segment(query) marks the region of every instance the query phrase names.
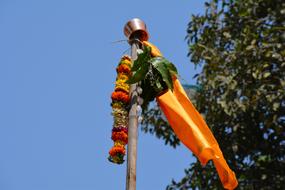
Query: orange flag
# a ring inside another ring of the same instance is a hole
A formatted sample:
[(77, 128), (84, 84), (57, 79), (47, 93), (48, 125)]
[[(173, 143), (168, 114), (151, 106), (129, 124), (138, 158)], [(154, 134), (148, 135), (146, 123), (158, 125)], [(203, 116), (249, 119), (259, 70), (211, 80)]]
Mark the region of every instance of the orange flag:
[[(237, 187), (238, 183), (236, 179), (235, 174), (229, 167), (226, 162), (215, 138), (202, 117), (191, 102), (177, 78), (173, 79), (174, 87), (173, 91), (169, 90), (163, 94), (156, 97), (157, 102), (165, 115), (171, 127), (173, 128), (174, 132), (183, 144), (189, 148), (198, 158), (200, 162), (204, 165), (210, 160), (213, 160), (215, 166), (219, 176), (224, 188), (229, 189), (233, 189)], [(161, 56), (160, 51), (154, 46), (148, 42), (142, 42), (146, 45), (151, 47), (153, 56)]]

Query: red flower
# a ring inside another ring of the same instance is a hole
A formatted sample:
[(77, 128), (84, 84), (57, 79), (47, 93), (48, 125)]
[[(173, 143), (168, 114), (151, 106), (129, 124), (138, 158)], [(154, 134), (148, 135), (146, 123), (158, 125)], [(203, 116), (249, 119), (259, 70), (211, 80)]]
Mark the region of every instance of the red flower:
[(131, 73), (131, 68), (125, 64), (120, 64), (117, 68), (117, 72), (120, 73), (124, 73), (128, 75), (132, 74)]
[(123, 91), (114, 91), (111, 96), (112, 100), (115, 101), (121, 101), (125, 103), (128, 103), (130, 101), (129, 94)]
[(115, 141), (119, 140), (125, 143), (126, 145), (128, 142), (128, 133), (127, 135), (126, 131), (121, 131), (119, 132), (112, 132), (112, 137), (111, 137), (113, 141)]
[(115, 156), (118, 154), (120, 154), (125, 155), (125, 151), (124, 147), (119, 146), (115, 146), (114, 148), (113, 146), (109, 152), (110, 156), (114, 157)]

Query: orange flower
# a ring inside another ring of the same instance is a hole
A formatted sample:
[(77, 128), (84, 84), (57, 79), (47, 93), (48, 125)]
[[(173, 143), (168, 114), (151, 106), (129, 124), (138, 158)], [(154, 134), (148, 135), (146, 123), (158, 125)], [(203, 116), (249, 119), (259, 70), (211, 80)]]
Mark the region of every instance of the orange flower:
[(109, 152), (110, 156), (114, 157), (115, 156), (118, 154), (122, 154), (125, 155), (125, 148), (122, 146), (114, 146), (114, 148), (113, 146)]
[(130, 67), (131, 67), (132, 63), (131, 58), (127, 55), (126, 55), (122, 57), (120, 62), (119, 65), (121, 64), (125, 64)]
[(123, 60), (131, 62), (131, 59), (129, 55), (124, 55), (121, 59), (121, 61), (125, 61)]
[(120, 73), (124, 73), (130, 75), (131, 73), (131, 68), (125, 64), (120, 64), (117, 68), (117, 72)]
[(112, 100), (115, 101), (121, 101), (125, 103), (128, 103), (130, 100), (128, 93), (127, 93), (123, 91), (114, 91), (111, 96)]
[(118, 140), (124, 142), (126, 145), (128, 142), (128, 135), (125, 131), (122, 131), (118, 132), (112, 132), (112, 137), (111, 137), (113, 141), (117, 141)]

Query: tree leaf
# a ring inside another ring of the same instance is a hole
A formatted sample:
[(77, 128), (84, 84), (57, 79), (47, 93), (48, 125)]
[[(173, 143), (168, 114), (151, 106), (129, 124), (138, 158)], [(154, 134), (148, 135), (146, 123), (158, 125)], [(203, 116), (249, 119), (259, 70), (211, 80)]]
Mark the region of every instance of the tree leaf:
[(270, 72), (266, 72), (264, 73), (263, 74), (263, 78), (266, 78), (270, 76), (272, 74)]
[(279, 102), (275, 102), (273, 105), (273, 110), (276, 111), (277, 111), (280, 106), (280, 103)]

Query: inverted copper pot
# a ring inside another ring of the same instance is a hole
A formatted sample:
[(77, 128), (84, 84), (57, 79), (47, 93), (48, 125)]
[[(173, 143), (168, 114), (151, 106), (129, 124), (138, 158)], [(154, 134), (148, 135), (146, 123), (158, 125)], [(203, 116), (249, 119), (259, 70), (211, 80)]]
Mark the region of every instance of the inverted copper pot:
[(124, 32), (125, 36), (129, 39), (133, 39), (134, 37), (139, 38), (139, 40), (143, 41), (147, 41), (149, 39), (149, 35), (147, 31), (146, 24), (141, 20), (137, 18), (135, 18), (127, 22), (124, 28)]

